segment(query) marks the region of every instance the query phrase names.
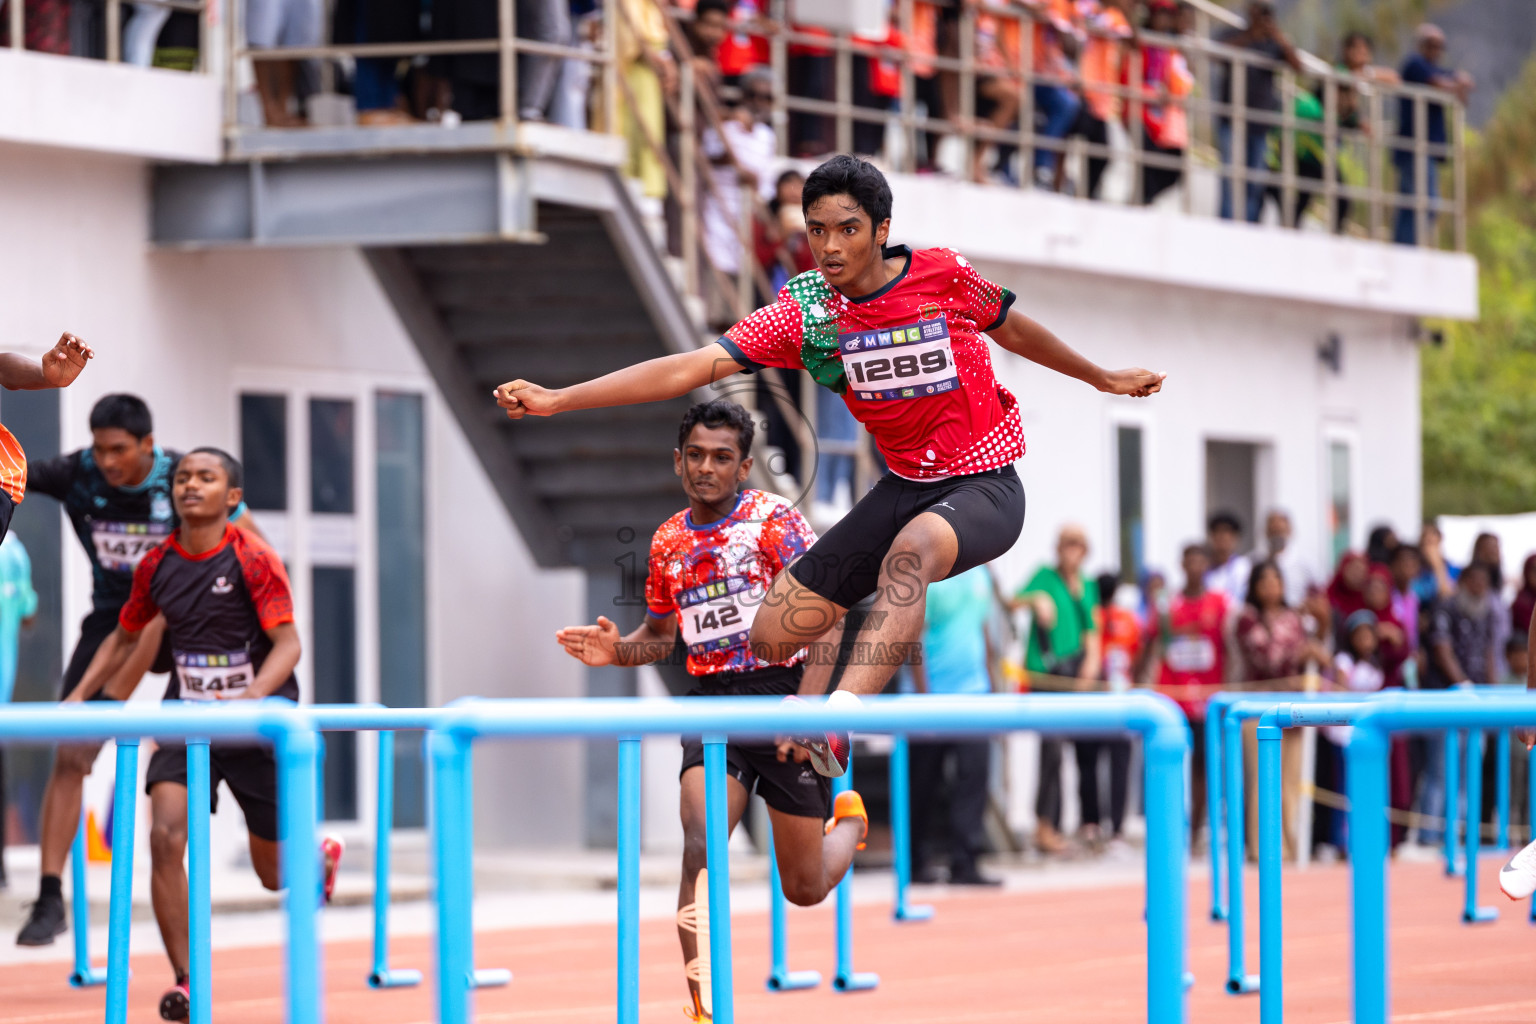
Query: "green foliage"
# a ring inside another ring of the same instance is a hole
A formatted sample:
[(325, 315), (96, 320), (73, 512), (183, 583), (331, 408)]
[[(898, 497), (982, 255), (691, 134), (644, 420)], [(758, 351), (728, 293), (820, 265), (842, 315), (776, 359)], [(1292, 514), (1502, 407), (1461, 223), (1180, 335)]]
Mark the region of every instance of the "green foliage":
[(1520, 83), (1507, 91), (1486, 131), (1472, 143), (1468, 169), (1469, 220), (1467, 245), (1480, 264), (1480, 321), (1442, 324), (1444, 347), (1424, 349), (1422, 360), (1424, 506), (1427, 514), (1509, 513), (1536, 510), (1536, 57), (1526, 64)]

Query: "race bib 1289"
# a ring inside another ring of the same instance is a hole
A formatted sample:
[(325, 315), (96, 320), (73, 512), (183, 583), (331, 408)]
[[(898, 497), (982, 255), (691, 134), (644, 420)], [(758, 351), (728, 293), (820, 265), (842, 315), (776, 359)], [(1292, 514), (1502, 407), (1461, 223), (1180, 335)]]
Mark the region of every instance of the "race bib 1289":
[(850, 394), (861, 400), (876, 401), (910, 399), (954, 391), (960, 387), (946, 321), (942, 315), (934, 319), (921, 321), (887, 330), (847, 332), (839, 335), (839, 344)]
[(752, 579), (740, 576), (701, 585), (678, 593), (676, 597), (678, 624), (689, 653), (697, 657), (714, 652), (733, 650), (747, 645), (751, 627), (761, 601), (762, 594), (754, 591)]
[(195, 653), (174, 651), (174, 660), (180, 684), (181, 700), (209, 701), (232, 695), (249, 687), (254, 680), (255, 672), (248, 653), (244, 650), (227, 653)]

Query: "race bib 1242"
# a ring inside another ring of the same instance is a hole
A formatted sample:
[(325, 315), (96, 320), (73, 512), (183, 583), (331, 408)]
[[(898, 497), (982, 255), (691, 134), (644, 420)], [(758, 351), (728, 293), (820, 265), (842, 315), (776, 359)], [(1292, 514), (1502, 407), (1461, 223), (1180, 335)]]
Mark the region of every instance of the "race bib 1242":
[(903, 400), (950, 392), (958, 388), (959, 382), (946, 320), (941, 316), (887, 330), (846, 332), (838, 337), (850, 395), (865, 401)]
[(173, 652), (179, 683), (181, 700), (209, 701), (231, 696), (249, 687), (254, 680), (255, 671), (246, 650), (227, 653), (211, 653)]

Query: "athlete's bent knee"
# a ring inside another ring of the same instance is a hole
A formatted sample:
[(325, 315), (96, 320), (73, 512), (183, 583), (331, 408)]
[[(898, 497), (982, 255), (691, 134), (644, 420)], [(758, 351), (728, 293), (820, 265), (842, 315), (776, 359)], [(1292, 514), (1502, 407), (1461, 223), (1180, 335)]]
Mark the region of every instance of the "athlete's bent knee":
[(66, 744), (58, 747), (56, 751), (54, 769), (57, 774), (83, 777), (90, 775), (101, 747), (95, 744)]
[(781, 876), (782, 887), (786, 898), (791, 904), (802, 907), (810, 907), (821, 903), (826, 897), (829, 891), (826, 887), (809, 878), (796, 878)]
[(150, 845), (152, 861), (161, 864), (173, 861), (179, 865), (186, 848), (187, 834), (184, 826), (177, 823), (155, 822), (150, 829)]

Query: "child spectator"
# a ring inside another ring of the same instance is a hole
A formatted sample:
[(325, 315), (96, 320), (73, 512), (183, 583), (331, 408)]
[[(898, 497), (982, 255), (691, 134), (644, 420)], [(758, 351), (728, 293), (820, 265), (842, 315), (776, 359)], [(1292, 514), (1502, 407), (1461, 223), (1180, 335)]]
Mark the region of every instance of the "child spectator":
[[(1378, 623), (1375, 615), (1367, 608), (1349, 615), (1342, 632), (1343, 643), (1334, 660), (1335, 688), (1357, 693), (1375, 692), (1381, 689), (1385, 678), (1378, 661)], [(1342, 797), (1345, 792), (1345, 767), (1343, 748), (1348, 742), (1350, 730), (1349, 726), (1325, 726), (1319, 733), (1316, 751), (1315, 786), (1335, 797)], [(1344, 811), (1319, 801), (1314, 809), (1316, 858), (1322, 863), (1335, 861), (1347, 848)]]

